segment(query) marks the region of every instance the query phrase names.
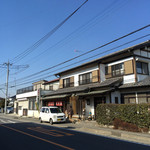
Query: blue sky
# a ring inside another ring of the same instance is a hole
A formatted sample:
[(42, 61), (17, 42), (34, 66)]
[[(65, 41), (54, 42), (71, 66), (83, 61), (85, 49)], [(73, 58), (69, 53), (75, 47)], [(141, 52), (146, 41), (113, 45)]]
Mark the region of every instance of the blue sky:
[[(33, 77), (31, 78), (25, 78), (28, 76), (50, 67), (95, 48), (117, 38), (146, 25), (150, 23), (150, 1), (148, 0), (88, 0), (88, 2), (75, 14), (60, 28), (41, 45), (26, 57), (15, 63), (14, 65), (29, 65), (30, 67), (23, 71), (14, 69), (10, 69), (9, 86), (13, 86), (13, 88), (9, 88), (9, 96), (14, 95), (17, 88), (18, 89), (32, 85), (32, 81), (39, 79), (51, 80), (55, 78), (54, 76), (47, 78), (43, 77), (53, 74), (80, 64), (85, 62), (85, 61), (75, 64), (75, 63), (83, 59), (107, 50), (139, 37), (150, 33), (150, 28), (148, 28), (131, 36), (119, 41), (104, 48), (96, 51), (85, 56), (63, 65)], [(31, 46), (51, 30), (73, 12), (78, 7), (85, 1), (83, 0), (0, 0), (0, 48), (1, 52), (0, 59), (0, 65), (10, 60), (11, 64), (11, 60)], [(5, 93), (6, 69), (0, 67), (0, 88), (4, 88)], [(131, 46), (150, 39), (150, 36), (144, 38), (114, 50), (109, 53)], [(4, 97), (3, 93), (0, 89), (0, 97)], [(64, 68), (65, 66), (74, 63), (74, 65)], [(97, 57), (91, 58), (94, 59), (103, 56), (99, 54)], [(23, 84), (23, 83), (31, 82), (27, 84)], [(91, 60), (89, 58), (86, 62)], [(102, 55), (108, 54), (106, 53)]]

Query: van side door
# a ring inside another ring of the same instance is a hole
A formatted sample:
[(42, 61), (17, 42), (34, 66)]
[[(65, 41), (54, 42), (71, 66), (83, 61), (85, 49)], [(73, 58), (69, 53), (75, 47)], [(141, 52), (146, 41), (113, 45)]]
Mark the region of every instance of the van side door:
[(45, 111), (45, 121), (49, 121), (49, 117), (50, 113), (49, 108), (46, 108)]

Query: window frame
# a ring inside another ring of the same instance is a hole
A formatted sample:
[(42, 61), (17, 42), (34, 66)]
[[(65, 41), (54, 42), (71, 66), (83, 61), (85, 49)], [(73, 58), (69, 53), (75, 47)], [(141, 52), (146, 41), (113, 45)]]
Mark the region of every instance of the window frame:
[(29, 110), (37, 110), (36, 107), (36, 99), (30, 99), (29, 102)]
[(125, 75), (124, 74), (124, 62), (117, 64), (111, 66), (111, 73), (112, 77), (121, 76)]
[[(87, 72), (89, 73), (80, 74), (79, 77), (79, 85), (82, 85), (92, 83), (92, 72)], [(83, 77), (85, 77), (84, 81), (83, 78)], [(89, 75), (89, 79), (88, 77)], [(82, 80), (81, 78), (82, 76)]]
[[(137, 74), (148, 75), (149, 75), (149, 72), (148, 63), (139, 61), (136, 61), (136, 70)], [(144, 73), (144, 66), (143, 68), (144, 63), (146, 65), (147, 73)], [(137, 63), (138, 64), (139, 63), (141, 68), (138, 69), (141, 69), (141, 72), (138, 71)]]
[[(63, 80), (63, 88), (66, 88), (71, 86), (70, 83), (70, 78), (66, 78), (64, 79)], [(69, 82), (67, 84), (67, 79)]]

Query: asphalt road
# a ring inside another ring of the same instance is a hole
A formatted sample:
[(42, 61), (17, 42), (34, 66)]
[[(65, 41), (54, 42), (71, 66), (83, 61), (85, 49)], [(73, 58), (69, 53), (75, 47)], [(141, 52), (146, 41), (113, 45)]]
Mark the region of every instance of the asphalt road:
[(70, 129), (64, 129), (51, 126), (43, 124), (30, 123), (30, 122), (25, 123), (20, 121), (13, 120), (4, 118), (0, 118), (0, 149), (2, 148), (6, 150), (59, 150), (74, 150), (72, 149), (81, 150), (134, 150), (132, 149), (139, 150), (150, 150), (150, 146), (143, 145), (115, 139), (111, 138), (106, 138), (106, 137), (89, 134), (73, 131)]

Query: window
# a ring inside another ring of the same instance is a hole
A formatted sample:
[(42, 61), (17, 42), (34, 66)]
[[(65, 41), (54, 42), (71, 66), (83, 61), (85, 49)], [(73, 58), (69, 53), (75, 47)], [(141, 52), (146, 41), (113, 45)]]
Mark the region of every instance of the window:
[(29, 110), (36, 110), (36, 104), (35, 106), (36, 100), (32, 99), (30, 100), (29, 101)]
[(148, 64), (146, 63), (137, 61), (136, 64), (137, 73), (141, 74), (145, 74), (148, 75)]
[(51, 113), (62, 113), (62, 111), (58, 108), (50, 108)]
[(44, 113), (45, 112), (45, 108), (41, 108), (41, 112)]
[(45, 113), (49, 113), (49, 109), (47, 108), (45, 108)]
[(18, 106), (18, 110), (22, 110), (22, 106)]
[(49, 90), (53, 90), (53, 85), (50, 85), (49, 88)]
[(105, 75), (108, 75), (108, 66), (106, 66), (105, 69)]
[(80, 85), (87, 84), (92, 82), (92, 73), (90, 72), (91, 73), (87, 73), (85, 74), (79, 75), (79, 83)]
[(70, 78), (67, 78), (63, 80), (63, 87), (65, 88), (66, 87), (70, 87)]
[(121, 64), (118, 64), (111, 66), (112, 74), (112, 76), (120, 76), (124, 74), (124, 63), (119, 63)]

